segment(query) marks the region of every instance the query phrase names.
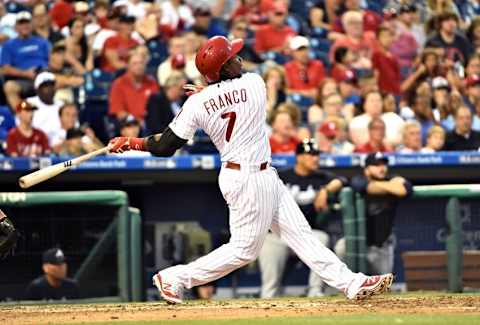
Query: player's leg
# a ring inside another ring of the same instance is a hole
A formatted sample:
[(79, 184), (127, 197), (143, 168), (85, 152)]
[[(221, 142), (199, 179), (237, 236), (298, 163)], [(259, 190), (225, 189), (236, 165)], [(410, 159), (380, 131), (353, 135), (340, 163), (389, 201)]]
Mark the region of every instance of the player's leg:
[[(323, 286), (324, 284), (321, 278), (316, 272), (310, 271), (308, 284), (308, 288), (307, 297), (318, 297), (324, 295), (324, 290)], [(325, 246), (328, 246), (329, 240), (329, 236), (326, 232), (319, 230), (313, 229), (312, 231), (314, 236)]]
[(289, 248), (278, 236), (272, 233), (268, 233), (266, 237), (258, 258), (261, 275), (261, 298), (271, 298), (279, 295), (284, 271), (289, 254)]
[(257, 258), (271, 224), (273, 216), (276, 211), (276, 193), (275, 178), (270, 170), (261, 171), (256, 173), (247, 173), (223, 168), (219, 177), (220, 188), (229, 207), (230, 215), (230, 227), (231, 237), (229, 242), (208, 254), (186, 265), (178, 265), (164, 270), (154, 277), (155, 285), (159, 288), (161, 296), (171, 302), (181, 302), (181, 297), (170, 297), (169, 288), (174, 288), (174, 295), (178, 295), (184, 287), (189, 288), (213, 281), (226, 275), (238, 268), (243, 266), (253, 261)]
[(280, 198), (278, 214), (274, 217), (271, 230), (277, 234), (291, 247), (304, 263), (308, 265), (311, 269), (321, 277), (324, 282), (333, 287), (346, 293), (347, 297), (352, 298), (361, 299), (374, 294), (382, 293), (390, 287), (393, 277), (391, 274), (377, 277), (368, 277), (361, 273), (354, 273), (330, 250), (321, 243), (313, 234), (311, 229), (301, 211), (286, 187), (279, 179), (279, 188)]
[(373, 246), (369, 246), (367, 254), (367, 258), (369, 266), (369, 271), (373, 274), (377, 274), (390, 273), (393, 271), (394, 259), (394, 244), (390, 237), (381, 247)]

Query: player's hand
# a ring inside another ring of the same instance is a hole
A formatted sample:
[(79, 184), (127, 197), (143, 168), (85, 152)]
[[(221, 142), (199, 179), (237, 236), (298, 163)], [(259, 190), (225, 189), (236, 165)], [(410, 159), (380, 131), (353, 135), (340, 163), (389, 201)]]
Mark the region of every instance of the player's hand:
[(324, 188), (322, 188), (318, 193), (316, 197), (314, 202), (314, 206), (317, 211), (326, 211), (328, 208), (328, 193), (326, 189)]
[(138, 150), (145, 151), (143, 138), (123, 137), (117, 137), (110, 140), (109, 144), (110, 150), (108, 150), (112, 153), (122, 153), (126, 151), (133, 150)]
[(183, 88), (186, 92), (186, 95), (189, 96), (193, 95), (194, 94), (199, 92), (205, 88), (203, 85), (185, 84), (183, 87)]

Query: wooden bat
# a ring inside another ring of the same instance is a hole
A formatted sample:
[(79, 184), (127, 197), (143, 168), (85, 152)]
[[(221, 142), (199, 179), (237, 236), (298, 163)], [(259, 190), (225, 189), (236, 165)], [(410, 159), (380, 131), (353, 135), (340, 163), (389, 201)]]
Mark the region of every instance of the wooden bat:
[(110, 145), (81, 156), (50, 166), (41, 169), (32, 173), (28, 174), (24, 176), (19, 179), (19, 185), (21, 188), (26, 189), (32, 186), (54, 177), (68, 170), (74, 166), (81, 164), (81, 163), (99, 155), (107, 153), (111, 149)]

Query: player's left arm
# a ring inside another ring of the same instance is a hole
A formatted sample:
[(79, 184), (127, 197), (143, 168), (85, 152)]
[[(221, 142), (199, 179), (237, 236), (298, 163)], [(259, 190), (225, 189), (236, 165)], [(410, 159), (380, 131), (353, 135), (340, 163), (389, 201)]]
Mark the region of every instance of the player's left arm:
[(320, 189), (318, 193), (314, 202), (314, 206), (317, 211), (324, 210), (328, 208), (328, 196), (331, 194), (335, 194), (339, 192), (348, 182), (346, 178), (341, 177), (337, 177), (332, 174), (328, 176), (330, 179), (328, 183)]
[(117, 137), (111, 140), (110, 143), (111, 147), (110, 152), (119, 153), (130, 150), (149, 151), (153, 156), (164, 157), (170, 157), (187, 142), (187, 140), (180, 138), (168, 126), (162, 134), (151, 135), (145, 138), (121, 137)]

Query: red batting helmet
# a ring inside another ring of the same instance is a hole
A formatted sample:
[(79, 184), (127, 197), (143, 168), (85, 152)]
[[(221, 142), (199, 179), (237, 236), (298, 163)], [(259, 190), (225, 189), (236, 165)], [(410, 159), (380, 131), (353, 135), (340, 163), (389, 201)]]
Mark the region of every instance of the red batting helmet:
[(231, 42), (226, 38), (222, 36), (214, 36), (207, 41), (201, 49), (197, 52), (195, 60), (196, 67), (209, 83), (215, 82), (219, 80), (221, 67), (230, 59), (236, 55), (243, 47), (243, 39), (236, 39)]

